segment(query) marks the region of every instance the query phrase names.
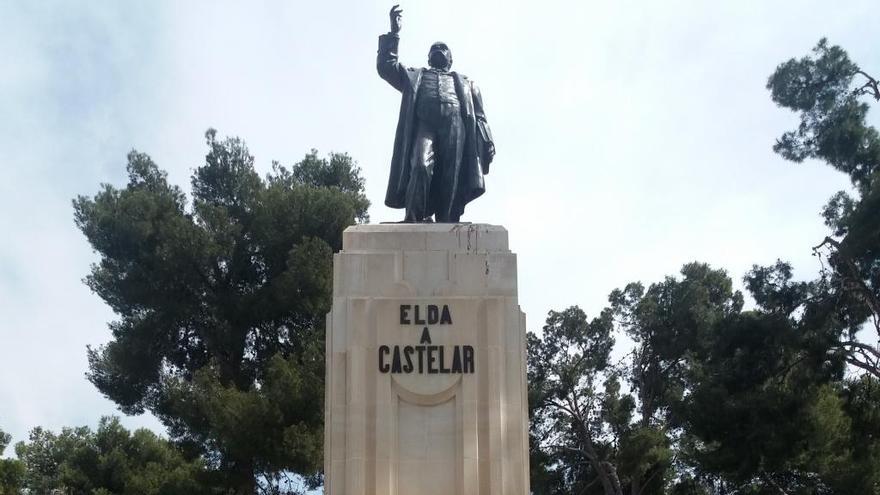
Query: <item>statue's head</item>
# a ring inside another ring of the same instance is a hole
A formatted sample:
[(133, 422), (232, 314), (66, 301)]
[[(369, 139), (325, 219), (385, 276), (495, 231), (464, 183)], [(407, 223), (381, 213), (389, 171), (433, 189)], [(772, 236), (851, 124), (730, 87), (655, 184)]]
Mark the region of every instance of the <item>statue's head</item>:
[(428, 61), (429, 66), (436, 69), (449, 70), (452, 64), (452, 56), (451, 51), (445, 43), (441, 42), (436, 42), (430, 46)]

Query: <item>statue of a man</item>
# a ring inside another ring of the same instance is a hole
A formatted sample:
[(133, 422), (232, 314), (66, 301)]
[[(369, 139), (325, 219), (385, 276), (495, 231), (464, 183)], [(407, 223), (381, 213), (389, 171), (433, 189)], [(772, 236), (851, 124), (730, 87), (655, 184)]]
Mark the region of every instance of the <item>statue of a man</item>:
[(433, 216), (437, 222), (458, 222), (467, 203), (485, 192), (484, 177), (495, 154), (494, 145), (484, 112), (480, 93), (476, 86), (463, 75), (450, 71), (453, 56), (447, 45), (439, 41), (430, 47), (427, 68), (407, 68), (398, 61), (398, 47), (402, 11), (396, 4), (390, 11), (390, 32), (379, 37), (377, 68), (379, 75), (401, 93), (402, 97), (385, 204), (393, 208), (405, 208), (405, 222), (430, 222)]

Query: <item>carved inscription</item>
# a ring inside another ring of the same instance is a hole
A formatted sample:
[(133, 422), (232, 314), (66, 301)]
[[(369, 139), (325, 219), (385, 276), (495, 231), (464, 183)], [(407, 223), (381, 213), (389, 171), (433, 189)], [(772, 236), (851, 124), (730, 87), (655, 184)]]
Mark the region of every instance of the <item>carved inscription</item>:
[(402, 304), (399, 310), (399, 320), (401, 325), (423, 326), (418, 345), (380, 345), (378, 349), (378, 368), (381, 373), (457, 374), (474, 373), (475, 366), (474, 359), (475, 353), (472, 345), (432, 345), (429, 327), (424, 325), (451, 325), (453, 321), (448, 305), (416, 305)]

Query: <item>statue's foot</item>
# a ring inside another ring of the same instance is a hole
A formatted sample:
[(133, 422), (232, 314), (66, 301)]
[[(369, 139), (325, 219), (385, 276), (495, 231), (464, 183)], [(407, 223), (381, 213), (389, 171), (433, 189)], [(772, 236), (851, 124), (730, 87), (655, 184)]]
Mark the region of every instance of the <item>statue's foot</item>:
[(428, 217), (420, 219), (416, 219), (409, 217), (405, 217), (403, 220), (395, 222), (380, 222), (382, 223), (395, 224), (393, 223), (401, 224), (430, 223), (434, 223), (433, 217)]

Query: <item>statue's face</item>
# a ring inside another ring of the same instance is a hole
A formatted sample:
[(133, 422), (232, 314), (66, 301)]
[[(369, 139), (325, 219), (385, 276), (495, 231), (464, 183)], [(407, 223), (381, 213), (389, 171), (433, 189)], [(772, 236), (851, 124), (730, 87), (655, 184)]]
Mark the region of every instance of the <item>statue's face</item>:
[(429, 51), (428, 63), (431, 68), (448, 70), (452, 64), (452, 57), (451, 52), (446, 44), (441, 42), (437, 42), (432, 45)]

